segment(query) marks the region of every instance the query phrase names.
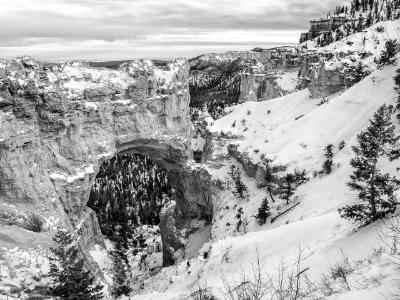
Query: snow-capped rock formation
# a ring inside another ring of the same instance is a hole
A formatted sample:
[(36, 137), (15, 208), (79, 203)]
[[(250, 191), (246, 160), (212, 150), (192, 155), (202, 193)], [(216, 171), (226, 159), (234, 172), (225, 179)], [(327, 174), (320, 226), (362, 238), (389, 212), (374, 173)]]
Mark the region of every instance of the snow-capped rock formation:
[(212, 106), (215, 103), (221, 105), (231, 105), (240, 102), (269, 100), (294, 91), (297, 84), (298, 60), (297, 50), (292, 47), (280, 47), (282, 48), (264, 49), (257, 48), (250, 51), (227, 52), (222, 54), (207, 54), (194, 58), (190, 61), (191, 67), (190, 85), (191, 89), (191, 107), (202, 108), (205, 102)]
[[(178, 60), (170, 63), (164, 68), (158, 68), (150, 61), (136, 61), (122, 64), (118, 69), (94, 68), (83, 62), (70, 62), (62, 64), (41, 64), (28, 57), (7, 61), (0, 61), (0, 224), (4, 231), (7, 247), (19, 246), (12, 236), (18, 236), (23, 229), (7, 226), (20, 223), (11, 221), (22, 215), (34, 214), (48, 223), (45, 228), (51, 229), (59, 222), (77, 233), (84, 253), (96, 243), (103, 243), (95, 215), (87, 206), (90, 189), (102, 162), (118, 153), (135, 152), (150, 156), (153, 160), (169, 172), (170, 181), (177, 193), (176, 206), (170, 206), (162, 216), (161, 231), (164, 247), (164, 264), (169, 265), (176, 259), (175, 252), (185, 246), (188, 233), (179, 230), (188, 225), (193, 218), (209, 217), (210, 211), (202, 196), (209, 197), (210, 189), (206, 175), (197, 167), (192, 167), (190, 146), (191, 136), (189, 110), (189, 92), (188, 88), (189, 66), (185, 60)], [(34, 238), (30, 247), (37, 246)], [(191, 227), (192, 233), (197, 229)]]

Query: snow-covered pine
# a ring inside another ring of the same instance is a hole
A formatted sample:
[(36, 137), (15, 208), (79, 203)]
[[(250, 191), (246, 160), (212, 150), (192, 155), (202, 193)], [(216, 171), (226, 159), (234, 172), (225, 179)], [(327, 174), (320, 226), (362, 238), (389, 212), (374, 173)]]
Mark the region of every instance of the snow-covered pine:
[(268, 201), (268, 198), (264, 198), (258, 211), (257, 215), (255, 216), (259, 224), (260, 225), (264, 225), (269, 217), (271, 216), (270, 209)]
[(332, 172), (333, 158), (333, 150), (334, 146), (333, 144), (329, 144), (324, 148), (326, 160), (325, 161), (323, 164), (322, 169), (325, 174), (329, 174)]
[(368, 224), (384, 217), (396, 211), (397, 201), (395, 193), (400, 187), (400, 181), (395, 177), (390, 176), (388, 173), (382, 173), (378, 166), (379, 159), (386, 158), (391, 160), (398, 159), (400, 155), (400, 151), (398, 143), (400, 136), (395, 135), (395, 127), (392, 122), (393, 110), (392, 106), (383, 105), (376, 112), (367, 129), (358, 135), (357, 140), (359, 145), (352, 147), (356, 157), (352, 159), (350, 163), (354, 170), (352, 175), (350, 176), (351, 180), (348, 185), (351, 189), (357, 191), (359, 199), (364, 201), (358, 204), (350, 205), (339, 210), (342, 217), (356, 221)]
[(49, 292), (42, 296), (51, 296), (57, 298), (69, 300), (79, 299), (96, 300), (103, 299), (103, 286), (95, 282), (98, 280), (95, 277), (85, 266), (85, 261), (81, 255), (76, 244), (76, 242), (70, 233), (64, 229), (59, 228), (53, 238), (56, 246), (50, 249), (52, 254), (49, 258), (50, 262), (50, 270), (49, 275), (52, 281), (48, 288), (47, 292)]

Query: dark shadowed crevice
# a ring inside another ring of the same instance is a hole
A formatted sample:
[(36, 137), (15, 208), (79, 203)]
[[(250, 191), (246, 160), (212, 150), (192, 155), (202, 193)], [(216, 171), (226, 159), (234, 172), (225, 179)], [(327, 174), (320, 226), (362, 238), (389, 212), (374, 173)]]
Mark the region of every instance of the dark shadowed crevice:
[(125, 262), (133, 272), (140, 270), (144, 275), (153, 274), (161, 269), (163, 264), (162, 246), (159, 226), (161, 210), (165, 205), (169, 205), (174, 198), (174, 191), (168, 180), (167, 172), (147, 156), (139, 154), (126, 153), (117, 155), (102, 164), (92, 187), (88, 205), (96, 214), (102, 234), (113, 243), (115, 249), (119, 250), (119, 256), (124, 258)]

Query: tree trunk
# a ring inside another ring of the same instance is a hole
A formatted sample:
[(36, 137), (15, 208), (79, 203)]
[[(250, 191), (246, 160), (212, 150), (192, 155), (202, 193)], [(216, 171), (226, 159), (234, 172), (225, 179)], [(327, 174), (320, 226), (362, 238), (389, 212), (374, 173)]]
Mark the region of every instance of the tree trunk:
[(269, 189), (267, 189), (271, 198), (272, 202), (275, 203), (275, 200), (272, 194), (270, 187), (267, 188)]
[(375, 196), (376, 198), (375, 191), (375, 181), (376, 173), (377, 157), (374, 162), (374, 163), (371, 176), (370, 187), (370, 202), (372, 212), (373, 220), (373, 221), (378, 219), (376, 207), (376, 201)]

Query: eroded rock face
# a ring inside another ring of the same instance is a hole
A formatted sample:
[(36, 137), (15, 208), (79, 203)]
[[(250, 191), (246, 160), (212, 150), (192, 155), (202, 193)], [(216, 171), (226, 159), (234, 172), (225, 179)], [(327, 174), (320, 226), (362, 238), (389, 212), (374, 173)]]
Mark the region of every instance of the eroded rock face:
[[(122, 64), (117, 70), (94, 68), (83, 62), (45, 65), (26, 57), (10, 61), (0, 61), (0, 208), (12, 206), (16, 211), (36, 213), (46, 219), (58, 220), (81, 235), (81, 248), (86, 249), (102, 239), (95, 216), (86, 205), (88, 200), (91, 186), (102, 162), (120, 152), (134, 152), (149, 156), (162, 167), (170, 171), (170, 182), (178, 192), (176, 203), (179, 219), (198, 217), (197, 197), (193, 195), (195, 191), (190, 190), (191, 179), (186, 175), (193, 169), (188, 163), (193, 155), (190, 150), (191, 130), (189, 115), (189, 64), (184, 60), (178, 60), (169, 64), (162, 70), (149, 61), (136, 61)], [(175, 251), (178, 245), (165, 245)]]
[(271, 49), (255, 49), (251, 51), (244, 51), (228, 52), (220, 54), (206, 54), (195, 58), (190, 61), (191, 65), (191, 78), (190, 82), (192, 107), (202, 108), (205, 103), (211, 103), (215, 102), (221, 105), (230, 105), (248, 101), (260, 101), (272, 99), (291, 92), (296, 88), (297, 76), (299, 66), (298, 51), (295, 47), (279, 47)]
[(369, 68), (362, 63), (362, 59), (372, 55), (369, 53), (345, 52), (347, 53), (322, 50), (303, 50), (300, 56), (299, 88), (304, 88), (308, 87), (312, 98), (322, 98), (344, 90), (350, 87), (368, 75), (370, 72)]
[(295, 91), (297, 87), (297, 82), (298, 72), (300, 67), (299, 62), (299, 50), (293, 47), (283, 47), (264, 50), (260, 50), (260, 63), (263, 68), (254, 68), (248, 71), (242, 73), (241, 77), (240, 96), (240, 102), (254, 102), (274, 99)]
[(265, 165), (259, 164), (254, 164), (251, 160), (246, 153), (242, 153), (238, 151), (238, 145), (234, 144), (229, 144), (228, 147), (228, 154), (232, 157), (236, 159), (242, 166), (244, 170), (248, 176), (256, 179), (257, 185), (258, 188), (262, 188), (266, 187), (268, 183), (265, 178), (267, 173), (265, 169)]

